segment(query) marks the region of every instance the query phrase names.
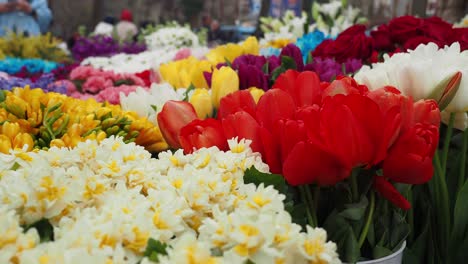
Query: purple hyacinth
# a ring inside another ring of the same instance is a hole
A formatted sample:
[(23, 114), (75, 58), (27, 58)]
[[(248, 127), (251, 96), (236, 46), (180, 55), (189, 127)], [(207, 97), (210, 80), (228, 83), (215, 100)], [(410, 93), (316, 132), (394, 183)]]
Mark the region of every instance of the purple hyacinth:
[(111, 37), (109, 36), (98, 35), (87, 38), (88, 37), (79, 37), (72, 49), (73, 57), (77, 60), (82, 60), (88, 57), (95, 56), (111, 56), (120, 53), (127, 53), (132, 54), (139, 53), (146, 50), (145, 44), (141, 43), (127, 43), (119, 44), (119, 42)]
[(362, 62), (358, 59), (349, 59), (345, 62), (341, 64), (330, 58), (314, 58), (312, 63), (306, 65), (304, 70), (314, 71), (318, 74), (322, 82), (323, 81), (330, 82), (339, 76), (352, 74), (359, 70), (362, 66)]

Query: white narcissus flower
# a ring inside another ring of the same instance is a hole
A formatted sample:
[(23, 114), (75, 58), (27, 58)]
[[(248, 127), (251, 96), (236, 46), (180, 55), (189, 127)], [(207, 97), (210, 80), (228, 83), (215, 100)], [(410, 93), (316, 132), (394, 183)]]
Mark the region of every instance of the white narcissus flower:
[[(149, 238), (168, 244), (168, 255), (160, 257), (161, 263), (185, 263), (189, 258), (199, 263), (240, 263), (248, 259), (258, 263), (271, 263), (278, 260), (287, 263), (301, 263), (311, 259), (310, 254), (300, 254), (303, 240), (310, 236), (300, 232), (300, 227), (292, 223), (291, 216), (285, 211), (283, 201), (285, 197), (270, 186), (244, 184), (243, 177), (246, 169), (253, 166), (267, 173), (268, 167), (262, 162), (258, 153), (253, 153), (249, 146), (250, 141), (233, 139), (228, 142), (231, 150), (224, 152), (215, 147), (201, 149), (186, 155), (180, 150), (173, 153), (169, 151), (160, 153), (158, 159), (152, 159), (150, 153), (133, 143), (125, 144), (121, 137), (110, 137), (100, 142), (92, 141), (81, 142), (73, 149), (52, 148), (28, 153), (14, 151), (9, 155), (0, 155), (0, 166), (2, 173), (0, 180), (0, 200), (4, 202), (0, 210), (0, 263), (9, 263), (13, 257), (18, 264), (28, 263), (113, 263), (151, 263), (143, 257)], [(39, 237), (34, 227), (25, 232), (20, 225), (30, 224), (43, 218), (48, 219), (54, 230), (53, 242), (39, 243)], [(321, 235), (319, 242), (325, 245), (324, 253), (318, 256), (322, 261), (334, 263), (332, 243), (326, 243), (326, 236)], [(4, 163), (11, 164), (12, 160), (18, 160), (19, 167), (11, 171)]]
[[(399, 53), (395, 54), (391, 57), (384, 55), (384, 62), (372, 64), (372, 67), (365, 66), (355, 75), (355, 79), (359, 82), (366, 85), (371, 91), (387, 85), (397, 87), (404, 95), (411, 96), (416, 100), (423, 99), (435, 99), (442, 107), (447, 106), (443, 110), (450, 113), (464, 113), (468, 111), (468, 51), (461, 51), (459, 43), (457, 42), (440, 50), (435, 43), (421, 44), (415, 50), (411, 50), (405, 53)], [(463, 114), (458, 114), (458, 124), (462, 124)], [(457, 85), (449, 85), (451, 79), (455, 83), (459, 82), (458, 90), (455, 89)], [(449, 94), (456, 91), (452, 98)], [(461, 125), (457, 128), (464, 129)], [(445, 89), (448, 87), (452, 89)]]
[(200, 45), (200, 41), (198, 37), (189, 27), (185, 26), (174, 25), (174, 26), (165, 27), (158, 29), (154, 32), (144, 37), (147, 46), (149, 50), (157, 50), (171, 48), (193, 47), (197, 47)]

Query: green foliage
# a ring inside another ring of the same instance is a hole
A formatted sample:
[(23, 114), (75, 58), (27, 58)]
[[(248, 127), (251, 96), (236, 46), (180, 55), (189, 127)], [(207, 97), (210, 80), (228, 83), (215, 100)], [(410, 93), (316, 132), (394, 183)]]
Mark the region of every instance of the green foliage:
[(166, 250), (168, 246), (168, 245), (159, 241), (158, 241), (151, 238), (148, 241), (147, 246), (144, 253), (144, 256), (150, 258), (148, 259), (154, 262), (159, 262), (159, 257), (162, 255), (167, 255), (167, 251)]

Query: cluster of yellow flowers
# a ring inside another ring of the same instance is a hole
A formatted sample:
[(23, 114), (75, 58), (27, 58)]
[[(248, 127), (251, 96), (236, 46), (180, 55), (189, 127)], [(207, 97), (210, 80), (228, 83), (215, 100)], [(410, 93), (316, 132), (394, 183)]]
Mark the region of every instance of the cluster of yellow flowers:
[(140, 118), (136, 113), (124, 111), (118, 106), (105, 103), (99, 103), (92, 99), (84, 101), (56, 93), (46, 93), (40, 89), (26, 88), (16, 88), (11, 91), (0, 91), (0, 152), (8, 153), (10, 149), (24, 148), (27, 144), (27, 150), (38, 149), (46, 149), (53, 146), (62, 147), (74, 147), (80, 142), (90, 139), (100, 141), (112, 135), (124, 137), (125, 142), (132, 142), (145, 147), (148, 151), (155, 152), (166, 150), (168, 146), (158, 128), (145, 118)]
[(50, 61), (60, 62), (67, 61), (70, 57), (59, 46), (60, 40), (54, 37), (49, 33), (37, 36), (29, 36), (27, 37), (21, 34), (11, 33), (6, 36), (7, 37), (0, 38), (0, 60), (5, 57), (26, 58), (38, 58)]

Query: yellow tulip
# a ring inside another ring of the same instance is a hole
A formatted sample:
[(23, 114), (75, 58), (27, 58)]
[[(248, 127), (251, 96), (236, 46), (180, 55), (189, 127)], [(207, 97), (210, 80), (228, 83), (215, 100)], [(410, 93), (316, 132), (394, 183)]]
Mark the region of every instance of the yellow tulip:
[(15, 137), (20, 131), (20, 126), (18, 123), (14, 122), (10, 122), (6, 121), (2, 126), (2, 128), (1, 130), (2, 134), (6, 136), (12, 141)]
[(211, 97), (213, 106), (218, 109), (220, 102), (221, 98), (229, 94), (239, 90), (239, 78), (236, 72), (232, 68), (224, 66), (219, 69), (214, 71), (212, 77), (212, 83), (211, 88), (212, 92)]
[(258, 104), (258, 102), (261, 97), (265, 93), (264, 90), (254, 87), (252, 87), (248, 89), (252, 96), (256, 104), (257, 102)]
[(0, 152), (3, 153), (8, 154), (10, 149), (11, 149), (11, 143), (10, 139), (6, 136), (4, 135), (0, 135)]
[(34, 142), (33, 139), (30, 134), (26, 133), (20, 133), (18, 134), (17, 134), (13, 141), (13, 146), (11, 146), (15, 149), (18, 148), (22, 149), (24, 147), (22, 146), (28, 145), (27, 151), (31, 151), (32, 150), (34, 146)]
[(211, 100), (211, 95), (210, 95), (208, 90), (203, 88), (198, 88), (194, 90), (194, 92), (189, 101), (194, 107), (197, 114), (198, 118), (203, 119), (208, 118), (206, 117), (211, 117), (213, 112), (213, 106)]
[(201, 61), (192, 56), (185, 59), (176, 61), (161, 65), (159, 69), (162, 79), (169, 83), (176, 88), (186, 88), (193, 84), (197, 88), (207, 88), (208, 86), (203, 74), (204, 71), (211, 72), (211, 64), (205, 60)]
[(252, 36), (250, 37), (248, 37), (241, 45), (243, 49), (243, 54), (246, 54), (259, 55), (259, 51), (260, 49), (259, 44), (256, 38), (257, 37)]

